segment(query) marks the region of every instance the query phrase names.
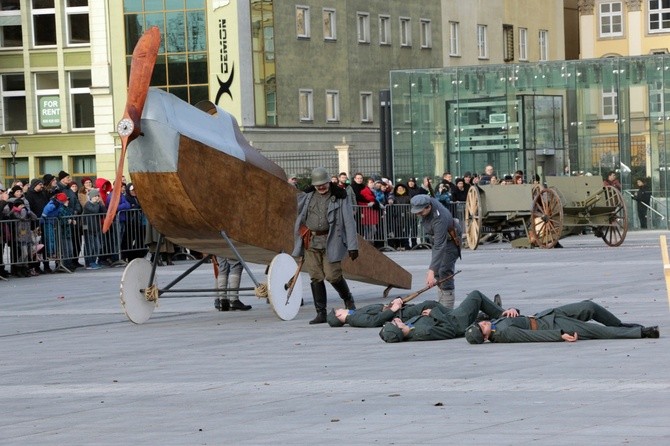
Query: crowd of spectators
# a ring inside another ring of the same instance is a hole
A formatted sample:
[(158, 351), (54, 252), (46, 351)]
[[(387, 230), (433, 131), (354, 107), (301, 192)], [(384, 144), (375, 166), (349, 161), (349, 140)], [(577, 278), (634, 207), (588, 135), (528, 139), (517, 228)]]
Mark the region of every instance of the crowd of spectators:
[(122, 183), (121, 198), (114, 225), (107, 233), (102, 233), (102, 223), (111, 197), (112, 183), (103, 178), (84, 177), (79, 185), (66, 171), (60, 171), (57, 176), (49, 174), (31, 180), (29, 185), (17, 180), (7, 191), (0, 182), (0, 259), (0, 277), (29, 277), (61, 271), (73, 272), (79, 268), (93, 270), (108, 266), (120, 266), (137, 257), (144, 257), (147, 253), (145, 239), (146, 225), (141, 212), (141, 206), (133, 185)]

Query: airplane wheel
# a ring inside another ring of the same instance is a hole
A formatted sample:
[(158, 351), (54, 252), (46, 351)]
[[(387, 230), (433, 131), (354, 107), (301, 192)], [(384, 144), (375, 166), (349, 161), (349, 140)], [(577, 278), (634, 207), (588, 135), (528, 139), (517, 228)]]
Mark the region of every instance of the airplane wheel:
[(286, 253), (282, 253), (274, 257), (270, 265), (268, 273), (268, 298), (273, 310), (278, 317), (283, 320), (292, 320), (297, 314), (301, 306), (303, 285), (301, 275), (298, 276), (292, 292), (287, 300), (289, 282), (295, 274), (297, 269), (297, 264), (293, 257)]
[(151, 273), (152, 266), (150, 262), (143, 258), (138, 258), (133, 260), (126, 266), (121, 279), (120, 291), (121, 305), (125, 314), (129, 320), (137, 324), (141, 324), (148, 320), (157, 305), (157, 301), (148, 300), (143, 290), (149, 287), (149, 280)]

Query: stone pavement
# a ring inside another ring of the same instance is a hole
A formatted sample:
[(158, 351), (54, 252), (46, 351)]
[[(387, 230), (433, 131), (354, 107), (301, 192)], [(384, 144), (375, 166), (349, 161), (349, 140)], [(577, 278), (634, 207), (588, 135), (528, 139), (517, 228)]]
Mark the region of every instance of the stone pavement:
[[(0, 408), (0, 443), (4, 445), (134, 445), (391, 444), (522, 444), (571, 445), (666, 444), (670, 439), (669, 313), (659, 245), (659, 232), (630, 232), (623, 246), (613, 249), (591, 235), (562, 239), (563, 250), (513, 250), (506, 244), (485, 245), (474, 251), (464, 251), (457, 278), (457, 303), (473, 288), (492, 296), (501, 293), (504, 307), (517, 306), (526, 314), (582, 299), (595, 299), (626, 321), (660, 326), (661, 339), (469, 346), (465, 340), (390, 344), (381, 342), (377, 329), (332, 328), (306, 324), (313, 316), (308, 280), (303, 281), (306, 304), (293, 321), (279, 321), (265, 302), (244, 296), (252, 311), (222, 313), (214, 310), (212, 297), (164, 298), (148, 322), (138, 326), (126, 320), (119, 305), (119, 282), (123, 269), (106, 269), (0, 282)], [(428, 250), (388, 254), (414, 274), (414, 291), (422, 287), (429, 254)], [(381, 302), (382, 287), (350, 283), (359, 306)], [(214, 286), (211, 265), (204, 265), (187, 278), (181, 287)], [(179, 261), (175, 266), (158, 268), (158, 283), (165, 285), (192, 263)], [(263, 281), (264, 266), (252, 265), (253, 273)], [(329, 285), (329, 304), (340, 305)], [(419, 299), (436, 298), (432, 289)], [(245, 273), (242, 286), (252, 284)], [(392, 297), (410, 293), (393, 290)]]

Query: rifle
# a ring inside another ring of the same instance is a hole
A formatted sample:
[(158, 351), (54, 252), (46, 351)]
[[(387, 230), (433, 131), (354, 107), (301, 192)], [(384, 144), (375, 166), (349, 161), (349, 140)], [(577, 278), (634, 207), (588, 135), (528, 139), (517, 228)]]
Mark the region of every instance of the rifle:
[(405, 304), (409, 302), (417, 297), (421, 294), (430, 289), (452, 278), (457, 274), (461, 272), (461, 269), (452, 274), (439, 280), (433, 285), (429, 285), (421, 289), (402, 298), (403, 304)]

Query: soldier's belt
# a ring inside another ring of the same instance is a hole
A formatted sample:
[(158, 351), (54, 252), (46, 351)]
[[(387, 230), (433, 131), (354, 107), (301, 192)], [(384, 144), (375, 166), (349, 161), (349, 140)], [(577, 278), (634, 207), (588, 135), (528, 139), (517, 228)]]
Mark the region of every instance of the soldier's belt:
[(529, 319), (530, 329), (534, 331), (538, 330), (538, 323), (536, 318), (534, 317), (529, 316), (528, 319)]

